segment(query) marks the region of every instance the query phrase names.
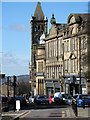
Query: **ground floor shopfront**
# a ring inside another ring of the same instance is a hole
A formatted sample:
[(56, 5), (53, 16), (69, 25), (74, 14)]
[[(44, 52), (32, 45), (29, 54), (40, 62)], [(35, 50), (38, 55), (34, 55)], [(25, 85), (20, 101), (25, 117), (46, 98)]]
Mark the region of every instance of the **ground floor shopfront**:
[[(72, 75), (68, 74), (70, 75), (65, 75), (63, 79), (63, 80), (62, 84), (59, 79), (48, 79), (43, 77), (45, 76), (37, 76), (36, 81), (36, 88), (34, 90), (34, 95), (42, 94), (43, 95), (49, 95), (53, 94), (57, 92), (63, 92), (67, 94), (71, 94), (73, 96), (75, 94), (76, 94), (80, 93), (85, 94), (86, 92), (86, 81), (82, 76), (80, 79), (79, 75)], [(81, 92), (80, 91), (81, 88)]]
[[(64, 81), (63, 84), (60, 83), (58, 79), (45, 79), (46, 93), (46, 95), (54, 94), (56, 92), (65, 92), (67, 94), (71, 94), (73, 96), (75, 94), (80, 94), (78, 93), (86, 94), (86, 82), (84, 78), (81, 78), (77, 75), (66, 75), (63, 80)], [(81, 88), (81, 92), (80, 90)]]

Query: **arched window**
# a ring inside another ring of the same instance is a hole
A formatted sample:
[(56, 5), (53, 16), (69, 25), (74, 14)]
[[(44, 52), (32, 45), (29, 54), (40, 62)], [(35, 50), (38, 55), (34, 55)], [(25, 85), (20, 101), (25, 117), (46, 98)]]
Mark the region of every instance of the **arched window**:
[(38, 31), (40, 31), (40, 24), (38, 27)]
[(44, 26), (42, 24), (42, 31), (44, 31)]

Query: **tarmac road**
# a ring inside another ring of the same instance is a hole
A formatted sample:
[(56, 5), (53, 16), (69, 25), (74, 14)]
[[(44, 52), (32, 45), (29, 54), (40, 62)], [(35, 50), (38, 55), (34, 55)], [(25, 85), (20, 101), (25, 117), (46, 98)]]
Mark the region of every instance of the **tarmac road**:
[(90, 118), (21, 118), (18, 120), (90, 120)]
[(75, 116), (72, 111), (71, 109), (65, 108), (54, 108), (52, 109), (44, 109), (32, 110), (30, 111), (26, 114), (20, 118), (18, 119), (21, 120), (90, 120), (90, 118), (86, 117), (81, 118), (83, 117), (78, 118), (76, 117)]
[[(29, 109), (20, 110), (19, 112), (15, 111), (16, 112), (10, 111), (12, 112), (7, 112), (3, 113), (3, 115), (4, 117), (8, 115), (11, 116), (12, 116), (16, 115), (20, 117), (15, 117), (17, 118), (13, 120), (90, 120), (90, 113), (89, 115), (90, 111), (90, 108), (84, 108), (86, 109), (80, 108), (78, 108), (78, 117), (76, 117), (73, 111), (71, 106), (67, 106), (63, 105), (64, 106), (51, 106), (53, 107), (47, 106), (49, 107), (43, 106), (36, 106), (35, 108), (29, 107)], [(8, 120), (10, 120), (9, 118)]]

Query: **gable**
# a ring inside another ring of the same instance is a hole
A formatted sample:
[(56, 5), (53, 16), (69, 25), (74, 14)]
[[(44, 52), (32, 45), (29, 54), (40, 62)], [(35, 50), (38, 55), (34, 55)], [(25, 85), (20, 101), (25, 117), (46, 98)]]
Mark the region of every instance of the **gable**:
[(57, 34), (57, 30), (55, 26), (56, 25), (52, 25), (51, 30), (50, 28), (49, 36), (51, 36)]
[(68, 24), (71, 24), (78, 23), (82, 20), (81, 19), (79, 15), (80, 14), (70, 14), (68, 18)]

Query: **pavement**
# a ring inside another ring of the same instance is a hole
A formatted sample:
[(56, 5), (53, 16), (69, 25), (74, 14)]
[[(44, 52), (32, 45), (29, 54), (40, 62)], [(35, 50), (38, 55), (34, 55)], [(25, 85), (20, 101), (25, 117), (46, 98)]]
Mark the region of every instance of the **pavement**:
[[(74, 118), (72, 119), (77, 118), (84, 118), (83, 120), (85, 119), (85, 120), (87, 119), (85, 118), (89, 118), (89, 119), (86, 120), (89, 120), (90, 120), (90, 112), (90, 107), (88, 108), (87, 106), (85, 109), (81, 108), (76, 109), (78, 110), (78, 116), (76, 117), (71, 107), (68, 107), (65, 112), (66, 112), (66, 114), (65, 116), (62, 112), (62, 118), (70, 118), (68, 119)], [(17, 120), (21, 117), (28, 113), (29, 112), (31, 111), (29, 110), (20, 110), (18, 111), (17, 111), (13, 112), (15, 111), (3, 112), (2, 115), (2, 119), (0, 120)], [(57, 118), (58, 116), (58, 114), (54, 114), (56, 115)], [(53, 117), (52, 115), (51, 117)]]
[(18, 111), (17, 111), (13, 112), (15, 111), (3, 112), (2, 115), (2, 119), (0, 120), (18, 120), (19, 118), (20, 117), (24, 115), (30, 111), (28, 110), (20, 110)]

